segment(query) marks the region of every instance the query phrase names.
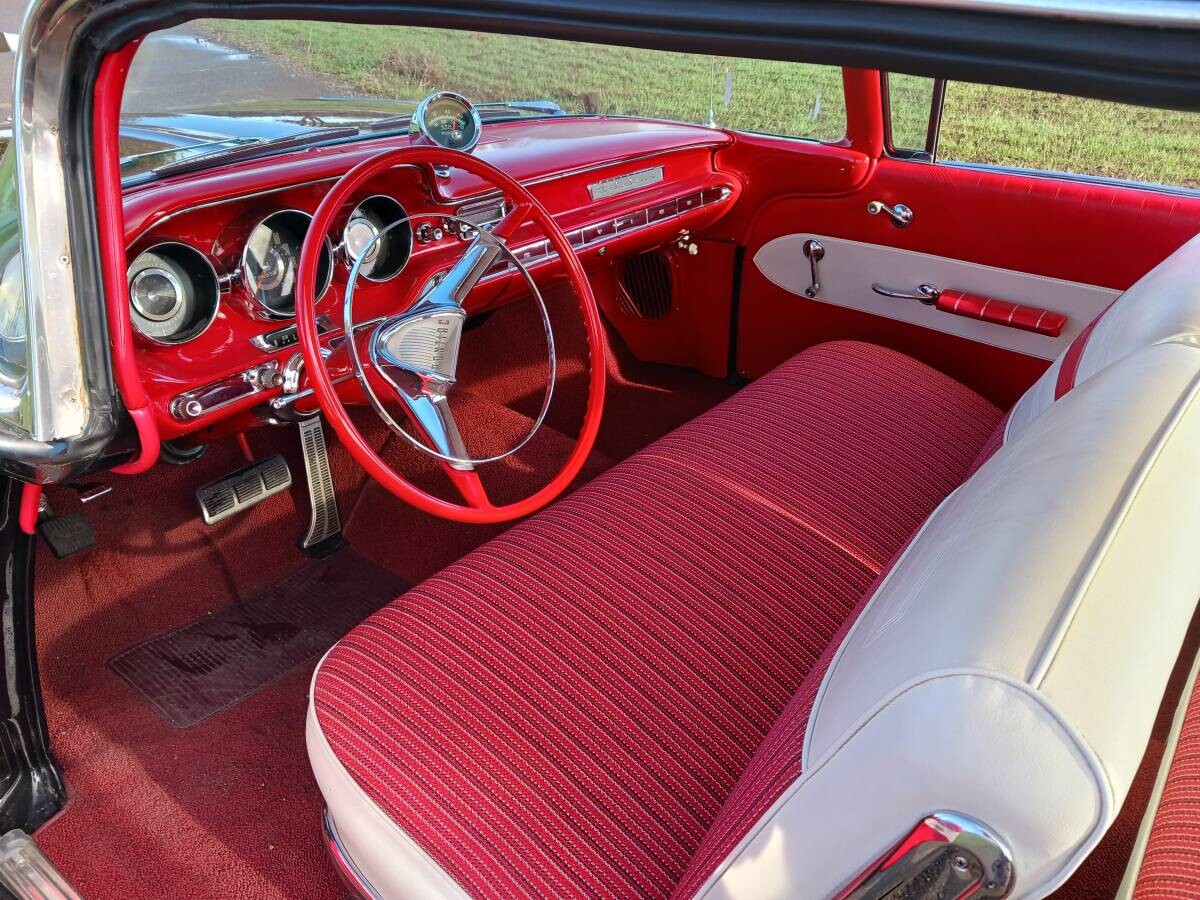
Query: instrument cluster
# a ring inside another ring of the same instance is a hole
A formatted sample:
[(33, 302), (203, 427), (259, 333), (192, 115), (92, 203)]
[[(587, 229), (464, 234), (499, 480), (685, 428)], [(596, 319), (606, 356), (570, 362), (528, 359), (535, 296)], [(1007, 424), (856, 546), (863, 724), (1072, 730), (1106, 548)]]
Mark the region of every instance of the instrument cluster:
[[(221, 274), (205, 254), (187, 244), (174, 241), (160, 243), (147, 248), (134, 259), (127, 272), (132, 324), (141, 337), (157, 345), (179, 345), (197, 338), (215, 319), (223, 290), (240, 283), (251, 303), (246, 311), (253, 317), (271, 320), (294, 318), (300, 252), (313, 216), (298, 209), (280, 209), (251, 225), (236, 265)], [(413, 250), (414, 230), (404, 206), (388, 195), (375, 195), (362, 200), (348, 217), (336, 243), (326, 235), (318, 270), (318, 300), (329, 288), (337, 264), (352, 269), (361, 256), (358, 275), (377, 283), (395, 278), (404, 268)], [(438, 145), (466, 152), (474, 148), (482, 133), (481, 115), (472, 103), (460, 95), (442, 90), (423, 99), (412, 118), (410, 129)]]
[[(142, 251), (128, 267), (127, 276), (132, 325), (143, 338), (157, 345), (179, 345), (199, 337), (215, 319), (224, 289), (237, 283), (248, 302), (245, 312), (255, 318), (282, 320), (294, 318), (300, 253), (313, 216), (297, 209), (281, 209), (266, 216), (250, 227), (235, 268), (220, 274), (209, 257), (191, 245), (177, 241), (157, 243)], [(328, 291), (336, 265), (351, 269), (361, 256), (360, 276), (376, 283), (394, 279), (404, 268), (412, 251), (413, 234), (406, 210), (397, 200), (383, 194), (364, 198), (349, 215), (336, 242), (326, 235), (318, 268), (318, 300)]]

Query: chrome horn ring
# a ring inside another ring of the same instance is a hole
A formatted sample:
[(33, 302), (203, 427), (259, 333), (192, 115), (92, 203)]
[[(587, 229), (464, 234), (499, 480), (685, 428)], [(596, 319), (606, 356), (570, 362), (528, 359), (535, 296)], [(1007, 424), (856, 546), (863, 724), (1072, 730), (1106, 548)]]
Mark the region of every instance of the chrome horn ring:
[[(442, 429), (441, 442), (448, 449), (463, 448), (459, 454), (433, 448), (404, 429), (387, 410), (370, 384), (358, 346), (353, 315), (353, 303), (361, 268), (373, 248), (394, 228), (413, 221), (411, 215), (395, 220), (379, 231), (357, 256), (351, 267), (343, 305), (343, 329), (348, 338), (348, 350), (355, 376), (374, 411), (392, 431), (418, 451), (463, 470), (509, 458), (527, 445), (542, 427), (552, 401), (557, 373), (556, 349), (550, 317), (544, 297), (524, 264), (511, 252), (506, 242), (485, 228), (451, 215), (440, 215), (445, 222), (469, 227), (476, 233), (458, 261), (439, 280), (436, 276), (425, 286), (417, 300), (406, 312), (377, 320), (369, 340), (371, 362), (434, 442), (440, 437), (427, 428), (430, 424)], [(474, 458), (467, 455), (448, 407), (447, 393), (454, 383), (461, 328), (467, 316), (460, 303), (503, 253), (522, 275), (539, 308), (547, 344), (548, 380), (541, 407), (528, 433), (509, 450), (489, 457)], [(454, 347), (429, 346), (419, 334), (414, 344), (418, 351), (433, 354), (421, 364), (408, 363), (384, 344), (388, 336), (398, 336), (401, 347), (410, 346), (405, 332), (435, 319), (458, 318), (457, 324), (440, 326), (454, 330), (448, 337)], [(414, 390), (400, 386), (388, 375), (388, 364), (414, 378), (419, 386)], [(464, 270), (457, 281), (443, 291), (448, 297), (434, 297), (462, 266)], [(450, 359), (441, 359), (446, 350), (451, 349)], [(480, 251), (480, 244), (497, 252)], [(387, 356), (386, 365), (380, 361), (380, 354)]]

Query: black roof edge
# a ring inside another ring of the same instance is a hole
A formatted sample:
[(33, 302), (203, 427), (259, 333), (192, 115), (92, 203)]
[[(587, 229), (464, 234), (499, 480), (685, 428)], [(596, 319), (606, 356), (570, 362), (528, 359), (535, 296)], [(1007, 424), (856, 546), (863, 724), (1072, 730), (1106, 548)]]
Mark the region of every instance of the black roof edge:
[[(259, 18), (302, 18), (460, 28), (651, 48), (885, 69), (904, 73), (1045, 90), (1159, 107), (1200, 110), (1200, 11), (1194, 20), (1177, 12), (1200, 10), (1191, 0), (1163, 0), (1177, 13), (1152, 25), (1135, 14), (1146, 5), (1133, 0), (1101, 4), (1110, 18), (1069, 17), (1069, 1), (1056, 13), (1013, 5), (966, 2), (931, 5), (853, 0), (790, 2), (786, 0), (690, 0), (686, 3), (656, 0), (439, 0), (435, 3), (373, 0), (346, 3), (268, 0), (155, 2), (131, 0), (100, 5), (90, 20), (92, 48), (110, 50), (143, 33), (202, 17)], [(1129, 22), (1111, 21), (1127, 6)]]

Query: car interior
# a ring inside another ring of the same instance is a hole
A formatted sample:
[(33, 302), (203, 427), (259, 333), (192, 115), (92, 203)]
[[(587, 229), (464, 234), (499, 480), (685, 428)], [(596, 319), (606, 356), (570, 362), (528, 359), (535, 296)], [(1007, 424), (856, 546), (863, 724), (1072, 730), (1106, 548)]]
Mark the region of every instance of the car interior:
[(714, 123), (604, 111), (498, 109), (463, 85), (434, 91), (396, 128), (323, 121), (272, 144), (237, 141), (149, 158), (147, 121), (128, 131), (122, 100), (137, 44), (106, 59), (96, 86), (96, 190), (114, 378), (134, 425), (92, 475), (24, 494), (22, 527), (36, 528), (36, 658), (50, 740), (69, 802), (33, 839), (80, 896), (407, 897), (878, 897), (924, 872), (953, 896), (1186, 896), (1200, 885), (1195, 765), (1200, 743), (1196, 682), (1200, 417), (1200, 194), (1187, 185), (949, 158), (937, 138), (955, 125), (955, 84), (869, 69), (793, 63), (823, 72), (813, 135), (770, 134), (719, 122), (733, 80), (716, 78)]

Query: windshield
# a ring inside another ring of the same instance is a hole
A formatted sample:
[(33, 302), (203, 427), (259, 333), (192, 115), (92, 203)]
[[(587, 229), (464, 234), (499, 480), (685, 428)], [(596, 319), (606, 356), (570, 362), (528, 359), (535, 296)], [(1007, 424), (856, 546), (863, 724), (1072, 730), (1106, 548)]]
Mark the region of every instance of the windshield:
[(448, 90), (464, 95), (477, 105), (482, 122), (567, 115), (616, 115), (649, 117), (831, 141), (844, 137), (845, 118), (840, 69), (810, 64), (746, 60), (445, 29), (291, 21), (200, 20), (147, 37), (131, 67), (123, 104), (123, 170), (127, 176), (202, 156), (212, 157), (247, 144), (279, 140), (323, 129), (337, 129), (336, 140), (357, 139), (387, 130), (406, 130), (420, 100), (435, 91)]

